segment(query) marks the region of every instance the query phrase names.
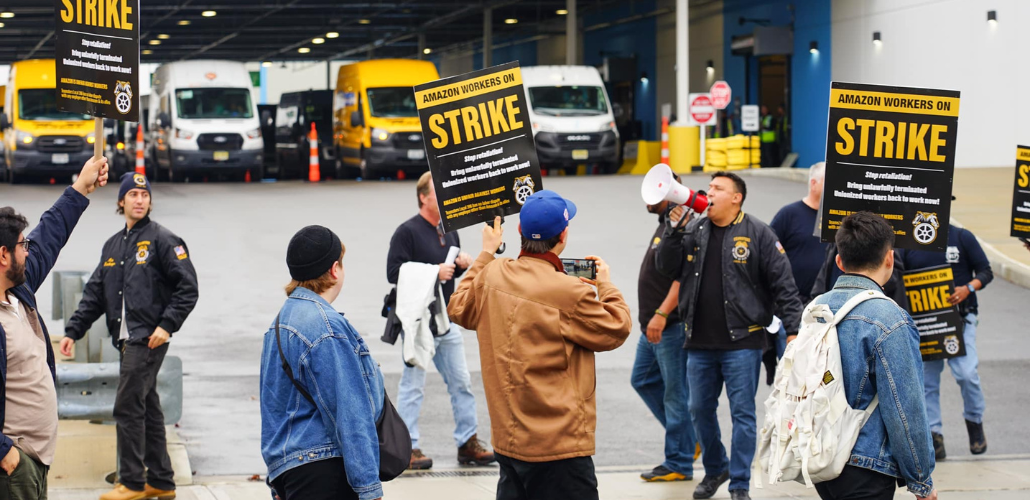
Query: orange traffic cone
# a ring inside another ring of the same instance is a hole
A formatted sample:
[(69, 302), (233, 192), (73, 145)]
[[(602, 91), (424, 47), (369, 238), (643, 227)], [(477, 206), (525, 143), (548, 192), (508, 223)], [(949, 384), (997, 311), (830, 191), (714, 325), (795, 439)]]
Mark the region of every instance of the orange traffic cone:
[(320, 167), (318, 151), (318, 138), (315, 123), (311, 123), (311, 130), (309, 134), (310, 153), (309, 154), (309, 173), (308, 180), (311, 182), (320, 182)]
[(661, 142), (661, 163), (669, 165), (670, 161), (669, 156), (669, 136), (668, 131), (669, 121), (669, 117), (662, 117)]
[(135, 171), (136, 173), (145, 175), (144, 144), (143, 130), (142, 123), (138, 125), (136, 140), (136, 160)]

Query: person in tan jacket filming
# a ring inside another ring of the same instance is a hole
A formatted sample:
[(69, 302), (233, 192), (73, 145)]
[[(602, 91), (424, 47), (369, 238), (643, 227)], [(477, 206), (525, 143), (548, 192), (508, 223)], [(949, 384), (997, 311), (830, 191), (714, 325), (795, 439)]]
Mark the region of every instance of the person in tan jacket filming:
[(499, 217), (483, 229), (483, 250), (451, 298), (448, 310), (452, 322), (478, 332), (482, 372), (491, 423), (492, 443), (500, 469), (496, 499), (501, 500), (598, 499), (597, 484), (594, 467), (596, 417), (594, 352), (610, 351), (624, 344), (632, 327), (632, 314), (618, 289), (611, 283), (608, 265), (598, 257), (586, 257), (596, 264), (596, 280), (567, 276), (559, 257), (568, 242), (570, 220), (576, 215), (576, 205), (545, 189), (530, 196), (520, 211), (522, 251), (518, 259), (494, 259), (494, 254), (503, 240)]

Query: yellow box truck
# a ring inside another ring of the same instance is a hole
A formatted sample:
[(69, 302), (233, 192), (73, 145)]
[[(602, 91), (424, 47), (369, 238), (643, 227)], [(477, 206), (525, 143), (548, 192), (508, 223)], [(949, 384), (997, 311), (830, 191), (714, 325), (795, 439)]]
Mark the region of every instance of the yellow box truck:
[(54, 59), (20, 61), (12, 63), (4, 97), (4, 113), (0, 115), (0, 128), (3, 132), (4, 152), (7, 167), (3, 181), (10, 183), (23, 176), (70, 176), (79, 172), (84, 164), (93, 154), (94, 132), (93, 118), (89, 115), (60, 111), (57, 106), (56, 75), (56, 64)]
[(432, 62), (406, 59), (385, 59), (359, 62), (343, 66), (339, 68), (333, 111), (333, 134), (337, 163), (338, 177), (357, 170), (363, 179), (376, 179), (401, 171), (410, 176), (419, 175), (428, 169), (421, 128), (414, 97), (413, 86), (439, 79), (439, 75)]

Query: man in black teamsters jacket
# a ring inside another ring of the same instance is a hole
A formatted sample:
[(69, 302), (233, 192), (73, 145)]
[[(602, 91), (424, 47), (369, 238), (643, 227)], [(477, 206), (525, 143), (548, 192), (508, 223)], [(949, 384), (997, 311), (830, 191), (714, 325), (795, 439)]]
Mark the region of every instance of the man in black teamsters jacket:
[(197, 277), (186, 246), (182, 239), (149, 218), (151, 207), (149, 182), (143, 174), (127, 173), (121, 179), (117, 210), (125, 216), (126, 226), (104, 244), (100, 263), (86, 285), (77, 311), (67, 323), (61, 345), (62, 354), (70, 355), (72, 346), (101, 315), (105, 314), (113, 342), (122, 352), (119, 386), (114, 408), (119, 456), (119, 483), (114, 490), (101, 496), (101, 500), (141, 500), (145, 498), (173, 498), (175, 487), (170, 459), (167, 453), (163, 414), (157, 390), (156, 378), (167, 352), (169, 337), (180, 329), (198, 299)]
[[(730, 479), (729, 491), (733, 500), (749, 499), (750, 468), (756, 445), (756, 413), (755, 402), (762, 353), (768, 341), (765, 326), (771, 323), (774, 312), (782, 319), (790, 342), (798, 332), (802, 307), (787, 257), (772, 228), (740, 210), (746, 196), (746, 184), (736, 173), (716, 172), (712, 177), (708, 194), (710, 205), (707, 217), (694, 219), (681, 230), (668, 229), (659, 247), (656, 263), (659, 271), (681, 283), (679, 310), (686, 325), (687, 373), (690, 395), (689, 409), (702, 450), (705, 476), (694, 492), (694, 499), (710, 498), (721, 484)], [(730, 461), (721, 442), (716, 409), (724, 382), (734, 423)], [(681, 221), (682, 207), (677, 207), (670, 218)]]

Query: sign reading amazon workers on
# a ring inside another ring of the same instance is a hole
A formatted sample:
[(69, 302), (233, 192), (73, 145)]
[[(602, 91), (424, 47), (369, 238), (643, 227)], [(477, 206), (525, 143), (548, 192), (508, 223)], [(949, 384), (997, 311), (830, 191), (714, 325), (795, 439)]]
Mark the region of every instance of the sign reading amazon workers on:
[(881, 215), (893, 226), (896, 236), (895, 247), (945, 252), (950, 211), (959, 108), (959, 92), (953, 91), (865, 85), (832, 82), (830, 102), (821, 234), (822, 241), (832, 241), (843, 218), (854, 212), (867, 211)]
[(139, 121), (139, 0), (55, 0), (56, 12), (56, 76), (57, 106), (61, 110), (132, 122)]
[(443, 79), (414, 87), (416, 102), (422, 126), (426, 151), (445, 230), (452, 231), (501, 216), (518, 213), (527, 197), (543, 187), (518, 62), (513, 62), (466, 74)]
[(1012, 213), (1011, 236), (1030, 240), (1030, 147), (1024, 146), (1017, 146), (1016, 164)]
[(917, 270), (905, 273), (903, 278), (910, 311), (920, 334), (920, 350), (924, 361), (964, 356), (965, 352), (963, 335), (964, 321), (956, 307), (948, 302), (954, 291), (954, 281), (951, 267), (947, 265)]

